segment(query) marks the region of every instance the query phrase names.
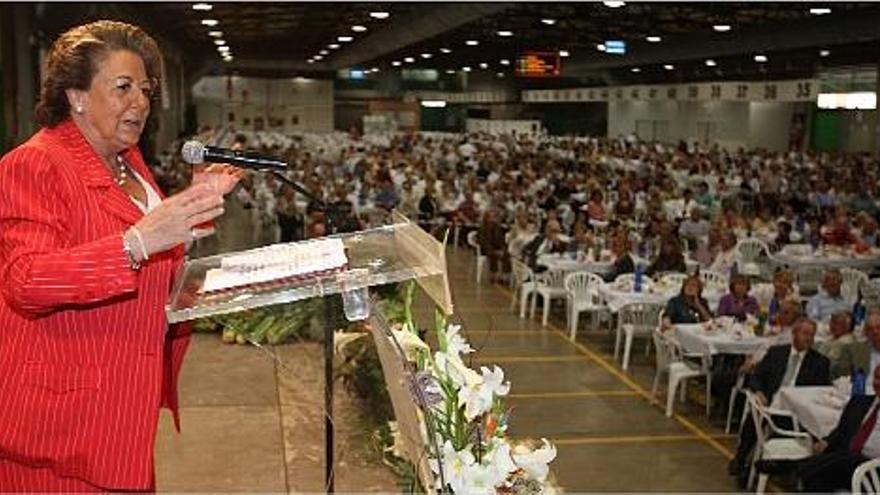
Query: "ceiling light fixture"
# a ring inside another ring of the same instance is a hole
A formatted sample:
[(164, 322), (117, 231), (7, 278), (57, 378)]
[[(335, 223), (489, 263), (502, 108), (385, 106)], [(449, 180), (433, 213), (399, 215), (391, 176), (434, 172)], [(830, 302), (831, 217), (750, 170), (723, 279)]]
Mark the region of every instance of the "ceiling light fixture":
[(604, 6), (608, 7), (609, 8), (620, 8), (626, 5), (624, 1), (612, 0), (607, 0), (602, 2)]
[(541, 19), (541, 22), (546, 25), (550, 26), (554, 25), (557, 21), (555, 19), (549, 18), (543, 18), (545, 19)]
[(468, 46), (475, 46), (479, 45), (479, 41), (475, 40), (468, 40), (464, 42)]
[(713, 67), (717, 66), (717, 62), (712, 59), (708, 59), (705, 61), (705, 65), (709, 67)]
[(215, 26), (219, 24), (219, 21), (215, 19), (201, 19), (201, 24), (205, 26), (211, 27)]
[(568, 57), (570, 56), (570, 52), (567, 50), (559, 50), (558, 55), (561, 57)]
[(451, 75), (455, 74), (455, 71), (451, 69), (449, 69), (445, 71), (446, 74), (450, 74)]
[(315, 59), (313, 60), (319, 61), (323, 59), (323, 56), (319, 55), (315, 55), (313, 58)]
[(658, 43), (662, 41), (662, 38), (659, 36), (647, 36), (646, 39), (646, 41), (653, 43)]
[(674, 70), (675, 66), (671, 64), (667, 64), (663, 65), (663, 67), (664, 69), (669, 71)]
[(350, 29), (354, 32), (363, 32), (367, 31), (367, 27), (366, 27), (362, 25), (353, 25)]
[(423, 53), (419, 56), (424, 59), (430, 59), (432, 56), (432, 54), (428, 53)]
[(809, 13), (813, 15), (826, 15), (831, 13), (831, 9), (829, 8), (809, 8)]
[(396, 67), (401, 66), (401, 62), (396, 60), (391, 62), (391, 65)]
[(314, 64), (315, 60), (313, 59), (308, 59), (307, 62), (309, 64)]
[(224, 59), (223, 60), (228, 63), (233, 61), (234, 59), (234, 58), (230, 56), (231, 57), (224, 57)]
[(488, 63), (482, 62), (484, 63), (480, 63), (479, 66), (482, 69), (488, 69)]
[(337, 41), (342, 42), (349, 42), (353, 41), (354, 38), (351, 36), (338, 36), (337, 39)]
[(369, 15), (371, 18), (378, 19), (382, 20), (390, 17), (390, 13), (383, 11), (373, 11), (375, 12), (370, 12)]
[(321, 55), (328, 55), (329, 53), (329, 51), (325, 49), (324, 50), (320, 50), (319, 53)]
[(641, 71), (641, 69), (637, 67), (633, 67), (632, 69), (631, 67), (631, 72), (636, 73), (640, 73)]
[(501, 59), (500, 62), (501, 65), (508, 66), (510, 65), (510, 60), (506, 59)]
[(375, 73), (377, 73), (381, 70), (377, 67), (374, 67), (370, 69), (370, 72)]
[(463, 68), (462, 66), (462, 71), (467, 72), (471, 72), (472, 68), (468, 66), (464, 66)]
[(213, 7), (211, 4), (205, 3), (196, 3), (192, 5), (192, 9), (198, 11), (211, 11)]
[(213, 41), (215, 45), (220, 46), (226, 45), (226, 44), (225, 40), (221, 39), (217, 39)]
[(508, 30), (500, 30), (496, 32), (497, 35), (501, 37), (509, 37), (513, 36), (513, 32)]
[(215, 31), (209, 31), (208, 34), (209, 36), (218, 38), (223, 36), (223, 32), (218, 30), (213, 30)]
[(713, 25), (713, 30), (717, 32), (727, 32), (731, 30), (731, 26), (730, 25), (722, 24), (716, 24), (718, 25)]
[(767, 56), (762, 54), (759, 54), (754, 56), (754, 61), (759, 63), (763, 63), (768, 61), (768, 57)]
[(412, 57), (405, 57), (404, 60), (404, 62), (409, 63), (414, 63), (415, 61), (416, 60)]
[(605, 45), (600, 43), (596, 45), (596, 49), (601, 52), (605, 52), (606, 51), (606, 47)]
[(820, 57), (826, 57), (830, 55), (830, 50), (824, 49), (819, 52)]
[(328, 48), (331, 49), (335, 50), (340, 48), (340, 45), (336, 43), (333, 43), (328, 45)]
[(500, 72), (496, 73), (496, 74), (498, 78), (502, 78), (506, 76), (505, 75), (503, 72)]
[(231, 51), (230, 50), (230, 48), (231, 47), (223, 45), (225, 46), (219, 46), (218, 45), (217, 50), (222, 53)]
[(440, 48), (439, 50), (441, 53), (448, 54), (452, 52), (452, 50), (448, 48)]

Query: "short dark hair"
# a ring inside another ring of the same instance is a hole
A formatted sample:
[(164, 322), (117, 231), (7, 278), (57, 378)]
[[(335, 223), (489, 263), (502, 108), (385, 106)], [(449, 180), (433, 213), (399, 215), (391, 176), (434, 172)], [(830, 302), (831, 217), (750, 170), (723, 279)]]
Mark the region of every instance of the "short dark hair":
[(65, 92), (69, 89), (88, 90), (95, 75), (99, 70), (99, 65), (110, 52), (118, 50), (127, 50), (140, 56), (143, 61), (147, 75), (157, 88), (162, 75), (162, 65), (161, 54), (155, 40), (139, 27), (118, 21), (101, 20), (72, 28), (61, 35), (52, 45), (46, 58), (45, 77), (42, 84), (40, 98), (35, 110), (36, 121), (43, 127), (53, 127), (67, 119), (70, 113), (70, 104)]

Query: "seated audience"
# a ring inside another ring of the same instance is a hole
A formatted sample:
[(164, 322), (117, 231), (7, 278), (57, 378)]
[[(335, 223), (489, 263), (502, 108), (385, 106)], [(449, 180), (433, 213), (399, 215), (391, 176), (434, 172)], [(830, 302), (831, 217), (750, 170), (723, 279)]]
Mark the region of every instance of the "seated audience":
[(719, 303), (717, 314), (719, 316), (731, 316), (735, 318), (739, 321), (745, 321), (748, 315), (756, 315), (758, 311), (758, 304), (756, 298), (749, 294), (751, 287), (749, 278), (743, 275), (736, 275), (730, 280), (729, 284), (730, 292), (722, 297)]
[(832, 315), (829, 322), (828, 335), (827, 339), (816, 344), (815, 348), (824, 355), (831, 361), (833, 370), (840, 359), (840, 355), (844, 347), (855, 342), (855, 337), (852, 331), (852, 320), (850, 312), (837, 312)]
[(822, 240), (825, 244), (837, 246), (848, 246), (858, 241), (853, 234), (850, 224), (849, 217), (845, 209), (838, 208), (832, 220), (825, 228), (821, 236)]
[(852, 308), (850, 304), (841, 294), (842, 277), (840, 271), (832, 269), (825, 272), (821, 288), (817, 294), (809, 299), (806, 308), (807, 316), (817, 321), (827, 321), (833, 313), (844, 311), (848, 311)]
[(603, 278), (607, 282), (613, 282), (619, 276), (628, 273), (634, 272), (635, 266), (632, 258), (629, 252), (629, 243), (626, 237), (622, 234), (618, 234), (611, 238), (611, 251), (614, 257), (614, 259), (610, 272)]
[(664, 326), (669, 327), (676, 324), (692, 324), (707, 321), (711, 319), (712, 315), (707, 302), (702, 296), (703, 283), (699, 277), (695, 275), (689, 277), (684, 280), (679, 294), (669, 300), (666, 306), (664, 320)]
[(796, 301), (799, 305), (798, 297), (794, 289), (791, 272), (784, 270), (780, 270), (774, 273), (772, 281), (774, 292), (768, 306), (768, 321), (772, 324), (776, 324), (776, 319), (781, 307), (781, 302), (788, 300)]
[(666, 272), (677, 272), (684, 273), (688, 271), (680, 243), (674, 236), (668, 235), (661, 240), (659, 253), (647, 269), (645, 273), (649, 276), (659, 273)]
[(880, 363), (880, 312), (871, 312), (865, 321), (864, 330), (866, 342), (855, 342), (842, 346), (837, 360), (834, 364), (832, 372), (835, 377), (848, 376), (859, 370), (866, 371), (877, 367)]
[[(755, 394), (758, 401), (767, 407), (771, 404), (777, 391), (783, 386), (818, 386), (831, 384), (830, 364), (827, 358), (811, 348), (813, 344), (816, 331), (816, 323), (804, 317), (796, 322), (792, 330), (792, 344), (778, 345), (770, 348), (755, 368), (748, 381), (748, 387)], [(743, 474), (747, 474), (747, 468), (756, 440), (755, 425), (748, 416), (741, 427), (739, 442), (736, 454), (729, 466), (730, 473), (741, 479)]]
[[(852, 396), (846, 404), (835, 428), (828, 436), (814, 444), (815, 455), (799, 465), (798, 474), (805, 492), (815, 493), (846, 492), (850, 489), (853, 473), (860, 464), (868, 460), (880, 457), (880, 429), (877, 424), (878, 407), (880, 403), (872, 392), (871, 394)], [(870, 381), (875, 391), (880, 387), (880, 366), (876, 366)]]
[(537, 234), (534, 224), (529, 222), (528, 214), (524, 211), (520, 211), (516, 214), (514, 223), (509, 232), (508, 252), (511, 257), (516, 258), (522, 258), (523, 249)]
[(723, 274), (729, 274), (738, 262), (739, 258), (739, 254), (737, 248), (737, 238), (735, 233), (731, 230), (727, 230), (726, 232), (722, 233), (721, 250), (709, 268), (712, 271)]

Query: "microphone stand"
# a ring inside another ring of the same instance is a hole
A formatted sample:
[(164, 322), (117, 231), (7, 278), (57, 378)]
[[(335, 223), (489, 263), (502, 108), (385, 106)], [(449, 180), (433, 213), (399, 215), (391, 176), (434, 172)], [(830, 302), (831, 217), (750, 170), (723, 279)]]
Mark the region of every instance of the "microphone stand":
[[(334, 493), (334, 469), (335, 465), (334, 454), (334, 430), (333, 413), (334, 391), (334, 372), (333, 368), (334, 356), (334, 344), (335, 328), (340, 310), (337, 298), (342, 296), (333, 295), (325, 301), (324, 348), (324, 397), (325, 419), (325, 488), (327, 493)], [(325, 213), (325, 220), (327, 228), (327, 234), (335, 234), (339, 210), (337, 206), (317, 197), (300, 184), (290, 179), (283, 174), (275, 170), (269, 170), (270, 173), (284, 184), (291, 187), (311, 201), (319, 205), (320, 209)]]

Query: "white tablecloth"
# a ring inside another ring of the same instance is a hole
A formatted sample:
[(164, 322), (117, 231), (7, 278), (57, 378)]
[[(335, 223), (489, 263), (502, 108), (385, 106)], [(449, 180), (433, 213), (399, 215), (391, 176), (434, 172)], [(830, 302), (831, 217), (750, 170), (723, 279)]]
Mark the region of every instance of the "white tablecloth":
[(765, 346), (778, 344), (777, 337), (762, 337), (717, 329), (706, 331), (703, 324), (681, 324), (675, 326), (676, 337), (682, 348), (688, 353), (731, 354), (751, 355)]
[(599, 274), (605, 274), (610, 272), (613, 265), (613, 261), (595, 261), (591, 258), (586, 258), (582, 260), (574, 259), (567, 255), (551, 254), (546, 254), (538, 257), (536, 261), (539, 266), (543, 266), (552, 270), (562, 270), (567, 272), (584, 271)]
[(863, 270), (869, 270), (880, 265), (880, 253), (875, 249), (865, 254), (856, 254), (851, 251), (844, 253), (820, 250), (813, 254), (810, 245), (790, 245), (773, 255), (773, 259), (778, 263), (794, 267), (810, 265), (828, 268), (841, 268), (848, 267)]
[(824, 438), (835, 428), (843, 411), (847, 399), (839, 397), (832, 398), (833, 386), (818, 386), (814, 387), (783, 387), (775, 394), (773, 407), (785, 409), (793, 413), (802, 427), (807, 431), (818, 438)]
[[(644, 303), (661, 304), (665, 305), (669, 300), (679, 294), (680, 288), (675, 288), (674, 290), (653, 292), (644, 291), (639, 293), (631, 291), (625, 291), (617, 289), (611, 284), (607, 284), (599, 289), (599, 294), (606, 302), (611, 312), (617, 312), (625, 305), (631, 303)], [(716, 311), (722, 294), (711, 290), (703, 290), (703, 297), (708, 301), (710, 311)]]

